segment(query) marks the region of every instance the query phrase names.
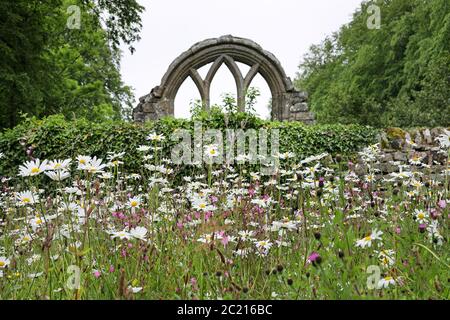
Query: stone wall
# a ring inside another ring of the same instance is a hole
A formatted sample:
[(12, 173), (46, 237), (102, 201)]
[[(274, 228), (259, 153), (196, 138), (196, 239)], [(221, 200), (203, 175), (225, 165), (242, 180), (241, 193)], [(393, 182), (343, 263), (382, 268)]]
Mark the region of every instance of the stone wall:
[[(381, 165), (377, 167), (381, 170), (380, 174), (387, 177), (390, 173), (399, 172), (399, 167), (392, 162), (399, 162), (403, 164), (408, 164), (414, 166), (414, 171), (432, 175), (438, 180), (442, 180), (444, 171), (447, 167), (448, 155), (440, 149), (439, 143), (436, 139), (446, 131), (443, 128), (403, 130), (399, 128), (388, 128), (381, 133), (379, 138), (380, 142), (381, 156)], [(364, 167), (363, 163), (360, 158), (355, 170), (357, 174), (364, 174), (367, 168)], [(415, 165), (410, 162), (414, 159), (419, 160), (422, 165)]]

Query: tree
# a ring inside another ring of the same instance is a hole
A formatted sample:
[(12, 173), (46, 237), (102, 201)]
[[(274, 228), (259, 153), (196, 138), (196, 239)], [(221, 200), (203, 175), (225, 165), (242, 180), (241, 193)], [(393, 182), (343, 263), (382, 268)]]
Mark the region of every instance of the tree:
[[(74, 1), (62, 0), (5, 0), (0, 3), (0, 10), (2, 17), (0, 24), (0, 107), (0, 127), (12, 127), (20, 121), (19, 114), (24, 113), (31, 115), (42, 116), (57, 113), (63, 113), (69, 117), (85, 117), (92, 120), (98, 120), (125, 117), (130, 113), (132, 98), (131, 89), (122, 83), (119, 69), (120, 55), (119, 44), (122, 40), (133, 51), (132, 43), (138, 40), (141, 23), (139, 15), (144, 9), (134, 0), (106, 1), (78, 0)], [(67, 10), (70, 5), (78, 5), (81, 13), (80, 29), (71, 29), (67, 27), (67, 22), (71, 15)]]
[[(355, 12), (352, 21), (320, 44), (312, 46), (300, 66), (300, 71), (296, 80), (296, 86), (309, 92), (311, 108), (316, 112), (318, 122), (331, 123), (335, 122), (368, 124), (378, 126), (392, 125), (408, 127), (417, 126), (448, 126), (450, 122), (450, 3), (445, 0), (385, 0), (381, 1), (366, 1), (361, 4), (361, 8)], [(372, 13), (367, 10), (372, 3), (378, 5), (381, 10), (381, 28), (372, 30), (367, 27), (367, 21)]]

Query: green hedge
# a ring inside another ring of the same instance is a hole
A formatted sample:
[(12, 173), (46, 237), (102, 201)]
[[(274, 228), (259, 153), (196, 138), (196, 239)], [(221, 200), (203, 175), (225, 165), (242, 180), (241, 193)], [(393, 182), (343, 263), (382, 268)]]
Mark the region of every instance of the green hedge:
[[(167, 138), (176, 128), (183, 128), (193, 130), (193, 121), (170, 118), (163, 119), (155, 122), (149, 122), (144, 125), (125, 122), (115, 122), (93, 123), (83, 119), (79, 120), (67, 121), (61, 114), (40, 120), (34, 119), (28, 119), (18, 126), (0, 133), (0, 152), (5, 155), (0, 161), (0, 175), (15, 176), (18, 171), (18, 165), (28, 159), (25, 151), (31, 146), (34, 150), (33, 157), (43, 159), (55, 159), (74, 158), (78, 155), (88, 155), (102, 157), (106, 157), (107, 152), (126, 152), (124, 160), (126, 169), (132, 172), (139, 172), (141, 163), (139, 154), (136, 149), (139, 145), (148, 144), (145, 137), (152, 132), (163, 133)], [(240, 128), (244, 129), (275, 128), (280, 129), (280, 152), (292, 151), (298, 155), (299, 159), (324, 152), (346, 154), (352, 153), (368, 145), (377, 141), (378, 131), (370, 127), (355, 125), (326, 125), (308, 126), (295, 122), (272, 122), (262, 120), (250, 115), (242, 114), (235, 114), (229, 117), (223, 114), (215, 115), (200, 118), (204, 128)], [(164, 151), (169, 159), (171, 143), (166, 138), (166, 146)]]

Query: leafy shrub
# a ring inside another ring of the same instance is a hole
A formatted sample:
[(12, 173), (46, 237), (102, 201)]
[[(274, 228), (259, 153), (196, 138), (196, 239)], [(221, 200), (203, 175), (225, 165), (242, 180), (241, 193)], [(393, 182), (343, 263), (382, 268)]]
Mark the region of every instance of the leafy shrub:
[[(137, 147), (149, 143), (146, 139), (149, 133), (154, 132), (162, 134), (167, 138), (165, 142), (164, 155), (170, 159), (170, 147), (179, 142), (172, 142), (169, 138), (174, 130), (182, 128), (193, 131), (195, 121), (170, 118), (165, 118), (158, 121), (141, 124), (117, 121), (112, 121), (96, 123), (81, 119), (68, 121), (61, 115), (56, 115), (40, 120), (34, 118), (26, 120), (13, 129), (9, 129), (0, 134), (0, 152), (4, 154), (0, 164), (0, 175), (17, 175), (17, 166), (28, 159), (27, 150), (34, 158), (47, 159), (57, 159), (74, 158), (78, 155), (90, 155), (105, 158), (108, 152), (125, 152), (124, 165), (126, 170), (140, 172)], [(196, 121), (201, 121), (204, 129), (209, 128), (219, 129), (224, 128), (256, 129), (263, 128), (280, 130), (280, 152), (293, 151), (299, 159), (324, 152), (348, 154), (357, 151), (362, 147), (375, 142), (377, 138), (378, 131), (370, 127), (355, 125), (325, 125), (309, 126), (296, 122), (275, 122), (265, 121), (247, 113), (240, 113), (226, 114), (218, 110), (212, 110), (210, 114), (201, 114), (197, 116)]]

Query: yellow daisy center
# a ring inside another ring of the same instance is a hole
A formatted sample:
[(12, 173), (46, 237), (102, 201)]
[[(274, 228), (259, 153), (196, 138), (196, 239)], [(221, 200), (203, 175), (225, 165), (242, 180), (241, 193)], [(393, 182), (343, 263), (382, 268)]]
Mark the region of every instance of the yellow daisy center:
[(39, 173), (40, 171), (41, 170), (37, 167), (33, 167), (31, 170), (31, 173)]
[(369, 241), (373, 240), (372, 239), (370, 234), (368, 237), (367, 235), (364, 239), (364, 240)]
[(423, 219), (425, 217), (424, 213), (419, 213), (418, 216), (419, 219)]
[(206, 204), (204, 203), (202, 203), (198, 206), (202, 209), (206, 208)]
[(132, 207), (136, 207), (138, 204), (138, 202), (134, 200), (135, 201), (131, 201), (131, 205)]
[(26, 203), (30, 203), (31, 201), (31, 199), (27, 197), (23, 198), (22, 197), (22, 202)]
[(5, 266), (5, 262), (4, 261), (0, 261), (0, 268), (4, 267)]

